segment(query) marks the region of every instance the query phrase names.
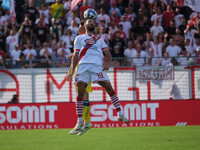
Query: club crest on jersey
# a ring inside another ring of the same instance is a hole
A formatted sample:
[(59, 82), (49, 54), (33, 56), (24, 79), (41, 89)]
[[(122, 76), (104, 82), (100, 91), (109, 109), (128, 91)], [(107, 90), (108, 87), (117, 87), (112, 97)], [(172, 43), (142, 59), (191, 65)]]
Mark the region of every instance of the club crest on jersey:
[(96, 42), (96, 40), (91, 38), (90, 39), (86, 39), (85, 42), (87, 44), (95, 44)]

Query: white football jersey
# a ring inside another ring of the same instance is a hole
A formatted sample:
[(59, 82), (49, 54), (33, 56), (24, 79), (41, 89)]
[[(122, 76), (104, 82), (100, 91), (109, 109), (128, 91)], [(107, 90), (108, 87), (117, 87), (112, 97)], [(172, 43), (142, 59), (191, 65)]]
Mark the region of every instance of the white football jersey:
[(93, 64), (102, 65), (103, 56), (103, 52), (104, 50), (108, 50), (108, 46), (106, 44), (103, 39), (96, 35), (91, 35), (91, 36), (87, 34), (83, 34), (76, 37), (74, 43), (74, 50), (75, 52), (79, 52), (79, 64), (87, 63), (88, 64)]

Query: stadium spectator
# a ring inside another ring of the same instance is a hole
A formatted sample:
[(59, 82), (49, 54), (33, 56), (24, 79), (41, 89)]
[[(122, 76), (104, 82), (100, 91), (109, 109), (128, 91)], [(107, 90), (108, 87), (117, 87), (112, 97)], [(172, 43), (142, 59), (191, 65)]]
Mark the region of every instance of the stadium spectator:
[(35, 23), (36, 25), (40, 22), (42, 22), (43, 27), (48, 27), (49, 25), (49, 21), (46, 17), (45, 19), (45, 15), (44, 12), (41, 12), (40, 15), (40, 17), (36, 19)]
[(56, 0), (56, 3), (52, 4), (50, 10), (51, 18), (59, 19), (57, 18), (61, 17), (62, 19), (64, 12), (64, 6), (61, 2), (61, 0)]
[(114, 32), (118, 30), (118, 29), (115, 23), (115, 20), (111, 20), (110, 26), (108, 28), (108, 32), (110, 36), (110, 38), (112, 38), (114, 33), (116, 33)]
[(45, 68), (50, 67), (51, 67), (52, 63), (51, 59), (52, 57), (52, 49), (50, 49), (48, 43), (46, 42), (44, 42), (43, 45), (44, 48), (40, 50), (40, 63), (37, 63), (37, 67)]
[(18, 95), (16, 94), (14, 94), (12, 98), (8, 103), (9, 104), (17, 104), (18, 102)]
[(169, 27), (170, 25), (170, 21), (174, 19), (175, 13), (172, 8), (171, 5), (167, 5), (167, 11), (166, 9), (163, 13), (164, 27), (165, 28)]
[(181, 48), (177, 46), (175, 42), (177, 42), (172, 38), (170, 38), (170, 44), (171, 45), (167, 46), (166, 51), (169, 55), (169, 57), (178, 57), (181, 51)]
[(143, 19), (140, 19), (138, 22), (138, 24), (135, 29), (135, 33), (138, 35), (142, 35), (146, 33), (147, 31), (148, 33), (148, 29), (146, 30), (145, 26), (144, 28), (144, 23)]
[(194, 27), (190, 26), (187, 26), (185, 30), (184, 29), (184, 33), (185, 39), (190, 39), (191, 42), (192, 40), (192, 36), (195, 34), (196, 30), (192, 28)]
[(120, 63), (118, 59), (115, 58), (122, 57), (123, 55), (120, 50), (120, 47), (117, 45), (115, 45), (112, 52), (111, 52), (113, 59), (111, 62), (111, 66), (115, 67), (119, 67), (120, 65)]
[(100, 21), (103, 20), (105, 21), (105, 26), (107, 29), (110, 24), (110, 18), (106, 13), (105, 15), (105, 11), (102, 7), (100, 10), (100, 14), (97, 15), (97, 17), (96, 21), (98, 25), (98, 28), (102, 28), (101, 27)]
[(42, 46), (40, 40), (36, 40), (35, 45), (36, 55), (37, 53), (37, 59), (41, 58), (40, 57), (40, 51), (42, 48)]
[(57, 34), (56, 35), (56, 41), (58, 42), (61, 37), (62, 31), (62, 26), (57, 24), (56, 20), (57, 19), (53, 18), (51, 20), (50, 32), (50, 36), (51, 36), (53, 40), (54, 38), (53, 33)]
[(110, 42), (111, 51), (111, 55), (114, 50), (114, 46), (118, 45), (121, 53), (123, 54), (123, 52), (126, 47), (125, 48), (125, 43), (123, 39), (120, 38), (120, 33), (118, 30), (116, 33), (115, 39), (114, 37)]
[(74, 11), (71, 13), (66, 14), (66, 22), (67, 26), (70, 26), (71, 25), (71, 21), (74, 20), (76, 21), (76, 24), (80, 24), (80, 16), (79, 18), (77, 14), (79, 14), (75, 11)]
[(28, 44), (27, 50), (26, 48), (23, 52), (26, 58), (26, 60), (32, 60), (36, 59), (37, 55), (36, 51), (33, 47), (33, 45), (30, 41), (26, 44)]
[(137, 49), (133, 48), (133, 44), (132, 41), (128, 41), (128, 45), (127, 43), (128, 47), (124, 50), (124, 56), (127, 57), (131, 57), (133, 53), (137, 52), (136, 51), (136, 50)]
[(52, 55), (52, 49), (48, 47), (50, 46), (47, 44), (49, 43), (45, 42), (43, 44), (43, 49), (40, 50), (40, 58), (44, 58), (51, 59)]
[(172, 64), (174, 66), (178, 66), (178, 62), (176, 58), (174, 57), (171, 58), (171, 63), (169, 64)]
[(169, 37), (171, 37), (176, 33), (176, 29), (175, 20), (170, 20), (170, 25), (166, 28), (167, 34), (168, 32)]
[(133, 60), (133, 65), (137, 67), (144, 66), (145, 65), (144, 58), (141, 57), (141, 55), (140, 51), (137, 51), (135, 56), (136, 56)]
[(153, 48), (149, 48), (148, 50), (149, 52), (149, 56), (146, 60), (148, 67), (151, 63), (152, 66), (157, 66), (159, 61), (161, 58), (158, 58), (154, 56), (154, 49)]
[(121, 24), (118, 25), (118, 30), (113, 33), (112, 39), (117, 37), (116, 36), (116, 35), (119, 31), (120, 35), (120, 38), (125, 41), (123, 42), (126, 43), (126, 34), (123, 30), (123, 25)]
[(180, 13), (180, 9), (178, 8), (176, 8), (175, 12), (174, 21), (175, 19), (176, 28), (180, 28), (179, 27), (182, 23), (182, 17), (185, 17), (181, 14)]
[(186, 21), (186, 17), (185, 19), (184, 15), (181, 19), (182, 24), (178, 26), (180, 27), (178, 27), (181, 31), (181, 33), (184, 37), (184, 32), (186, 28), (186, 23), (187, 25)]
[(118, 15), (117, 16), (117, 12), (113, 12), (113, 14), (114, 15), (110, 16), (110, 20), (114, 20), (115, 21), (115, 25), (118, 26), (119, 22), (121, 21)]
[(111, 5), (109, 5), (107, 0), (101, 0), (101, 1), (98, 5), (97, 3), (97, 8), (99, 11), (102, 7), (105, 11), (105, 14), (109, 15), (107, 14), (109, 14), (110, 6)]
[(163, 57), (160, 61), (159, 59), (157, 65), (160, 66), (165, 66), (171, 63), (171, 58), (169, 58), (169, 56), (167, 52), (165, 52)]
[[(146, 49), (152, 48), (154, 52), (154, 57), (162, 57), (162, 53), (163, 43), (159, 43), (158, 37), (154, 37), (152, 42), (151, 40), (150, 42), (150, 34), (147, 33), (146, 35), (147, 37), (146, 38), (147, 40), (145, 44), (146, 45)], [(149, 53), (148, 50), (147, 53)]]
[(181, 35), (181, 32), (179, 28), (176, 28), (176, 32), (173, 36), (173, 37), (176, 42), (177, 46), (182, 47), (180, 48), (184, 47), (184, 36)]
[(72, 37), (72, 33), (70, 29), (67, 29), (66, 33), (64, 33), (66, 34), (61, 37), (61, 41), (64, 41), (66, 43), (66, 47), (70, 49), (72, 53), (73, 51), (73, 44), (74, 38)]
[(21, 52), (20, 48), (19, 50), (19, 45), (17, 44), (16, 43), (15, 48), (11, 53), (11, 60), (13, 63), (14, 66), (16, 64), (16, 60), (20, 60), (19, 59)]
[[(137, 51), (135, 50), (137, 49), (133, 48), (133, 44), (132, 41), (128, 41), (127, 45), (129, 46), (124, 50), (124, 56), (127, 58), (129, 58), (133, 56), (131, 55)], [(131, 59), (128, 59), (124, 61), (126, 62), (125, 63), (129, 66), (131, 65), (132, 61)]]
[(137, 24), (139, 24), (139, 20), (143, 20), (144, 12), (141, 8), (140, 10), (139, 8), (138, 13), (135, 20)]
[(193, 44), (194, 38), (194, 34), (193, 36), (191, 45), (193, 46), (193, 50), (195, 51), (199, 51), (200, 47), (200, 37), (196, 38), (195, 42), (196, 40), (196, 44)]
[(26, 9), (26, 14), (28, 14), (28, 18), (30, 18), (32, 25), (32, 27), (35, 27), (35, 21), (38, 16), (38, 11), (35, 7), (34, 4), (34, 0), (30, 0), (28, 4), (28, 7)]
[(116, 13), (120, 18), (121, 16), (121, 11), (120, 11), (118, 7), (117, 9), (117, 5), (115, 0), (112, 1), (112, 6), (110, 12), (111, 17), (115, 11)]
[(23, 41), (32, 40), (33, 36), (33, 29), (32, 24), (28, 17), (25, 17), (25, 19), (22, 25), (23, 26), (23, 30), (22, 39)]
[(99, 31), (99, 36), (104, 39), (105, 43), (109, 46), (109, 42), (110, 36), (107, 32), (106, 34), (106, 29), (102, 27), (101, 27)]
[(56, 67), (63, 68), (64, 66), (64, 68), (70, 65), (70, 60), (67, 60), (67, 55), (66, 55), (64, 50), (62, 49), (60, 52), (58, 57), (57, 58), (56, 63)]
[(184, 41), (186, 51), (187, 51), (188, 56), (192, 56), (194, 53), (193, 45), (192, 47), (189, 39), (185, 39), (185, 43)]
[(163, 33), (164, 31), (163, 27), (161, 26), (159, 26), (159, 20), (155, 20), (154, 23), (154, 24), (150, 29), (150, 31), (152, 35), (152, 37), (154, 37), (158, 36), (159, 33)]
[(122, 21), (118, 23), (122, 25), (123, 25), (123, 30), (126, 34), (126, 40), (130, 39), (128, 40), (130, 40), (131, 30), (132, 27), (130, 22), (126, 20), (126, 16), (123, 15), (122, 17)]
[[(142, 57), (142, 58), (145, 58), (148, 57), (148, 54), (144, 50), (142, 50), (142, 45), (139, 43), (136, 45), (136, 52), (134, 52), (132, 53), (132, 57), (139, 57), (139, 58)], [(139, 53), (140, 55), (136, 54)], [(139, 56), (140, 56), (140, 57)]]
[(63, 49), (64, 51), (66, 56), (67, 56), (72, 53), (71, 52), (71, 51), (68, 47), (67, 49), (66, 42), (62, 42), (62, 47), (58, 48), (57, 52), (57, 56), (59, 56), (60, 53)]
[(47, 4), (43, 3), (45, 4), (42, 4), (39, 10), (40, 15), (42, 13), (43, 13), (45, 18), (45, 20), (50, 20), (50, 10), (48, 8)]
[(187, 59), (187, 53), (186, 48), (183, 48), (181, 51), (180, 55), (178, 59), (178, 62), (180, 66), (187, 66), (187, 61), (188, 57)]
[(7, 55), (8, 56), (10, 56), (11, 52), (15, 49), (15, 45), (19, 43), (19, 37), (21, 34), (23, 30), (23, 25), (19, 28), (21, 29), (17, 32), (15, 32), (17, 31), (12, 29), (10, 32), (10, 37), (9, 35), (6, 39)]
[(75, 20), (72, 20), (71, 23), (71, 25), (67, 28), (71, 30), (72, 34), (72, 38), (75, 39), (75, 38), (78, 34), (78, 28), (77, 24)]
[(155, 14), (154, 13), (151, 17), (151, 23), (154, 24), (155, 20), (158, 20), (159, 22), (159, 26), (163, 25), (162, 24), (163, 16), (161, 12), (161, 9), (159, 8), (157, 8)]
[(39, 41), (43, 44), (48, 38), (48, 32), (47, 28), (43, 26), (43, 22), (41, 21), (39, 21), (37, 26), (36, 27), (35, 32), (34, 30), (34, 35), (35, 39), (41, 40)]

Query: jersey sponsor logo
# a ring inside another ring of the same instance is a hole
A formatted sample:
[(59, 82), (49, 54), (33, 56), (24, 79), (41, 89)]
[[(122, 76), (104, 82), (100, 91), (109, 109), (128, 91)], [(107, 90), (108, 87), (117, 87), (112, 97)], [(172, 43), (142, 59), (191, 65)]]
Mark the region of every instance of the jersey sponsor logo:
[(91, 38), (90, 39), (86, 39), (85, 42), (87, 44), (91, 44), (89, 45), (94, 44), (96, 43), (96, 40)]

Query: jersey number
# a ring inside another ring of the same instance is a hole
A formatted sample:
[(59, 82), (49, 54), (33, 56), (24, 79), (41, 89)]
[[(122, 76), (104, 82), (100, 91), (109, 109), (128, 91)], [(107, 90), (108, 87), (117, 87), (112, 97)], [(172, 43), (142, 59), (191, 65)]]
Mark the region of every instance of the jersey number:
[(98, 73), (97, 74), (98, 78), (103, 78), (103, 76), (102, 72)]

